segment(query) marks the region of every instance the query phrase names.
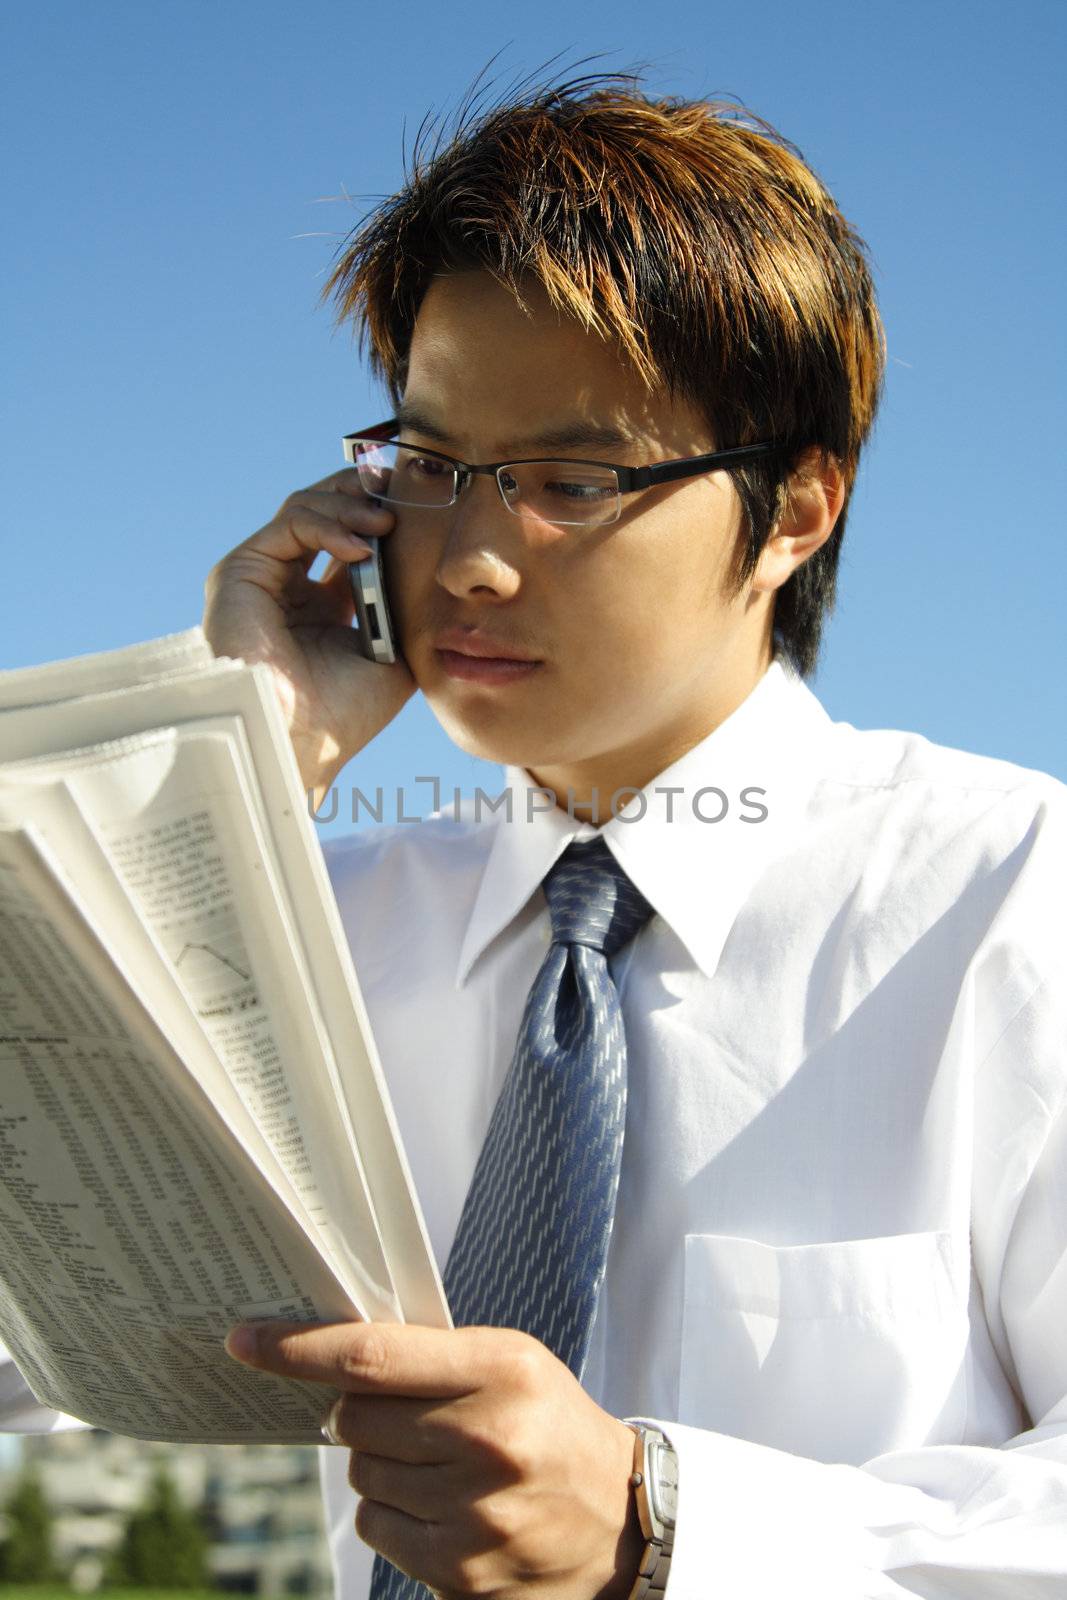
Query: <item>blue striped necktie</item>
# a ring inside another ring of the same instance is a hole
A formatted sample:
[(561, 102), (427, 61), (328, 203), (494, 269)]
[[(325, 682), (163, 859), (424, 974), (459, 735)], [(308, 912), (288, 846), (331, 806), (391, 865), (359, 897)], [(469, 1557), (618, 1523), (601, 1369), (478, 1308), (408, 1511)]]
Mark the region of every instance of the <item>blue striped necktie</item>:
[[(626, 1108), (626, 1054), (622, 1015), (607, 962), (644, 926), (653, 911), (599, 838), (569, 846), (542, 884), (551, 914), (552, 941), (528, 996), (513, 1059), (480, 1154), (443, 1279), (455, 1324), (518, 1328), (540, 1340), (580, 1378), (584, 1367), (598, 1292), (604, 1274), (618, 1188)], [(430, 1600), (430, 1591), (377, 1556), (369, 1600)]]

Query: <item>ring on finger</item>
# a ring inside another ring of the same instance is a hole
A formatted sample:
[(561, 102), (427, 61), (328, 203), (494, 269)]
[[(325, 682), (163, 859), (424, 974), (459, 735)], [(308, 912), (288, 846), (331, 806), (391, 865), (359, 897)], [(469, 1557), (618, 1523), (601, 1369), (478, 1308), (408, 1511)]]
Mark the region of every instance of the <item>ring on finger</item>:
[(334, 1445), (342, 1445), (344, 1441), (339, 1434), (340, 1413), (344, 1398), (339, 1396), (332, 1405), (321, 1427), (321, 1433), (327, 1442)]

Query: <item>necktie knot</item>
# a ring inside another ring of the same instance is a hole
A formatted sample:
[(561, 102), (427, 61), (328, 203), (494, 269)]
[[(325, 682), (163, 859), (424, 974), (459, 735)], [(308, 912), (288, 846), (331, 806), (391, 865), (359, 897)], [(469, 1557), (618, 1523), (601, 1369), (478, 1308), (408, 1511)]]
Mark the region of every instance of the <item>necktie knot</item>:
[(612, 956), (635, 936), (653, 914), (653, 908), (616, 861), (603, 838), (571, 844), (545, 877), (543, 887), (551, 914), (553, 942), (566, 945), (581, 944)]

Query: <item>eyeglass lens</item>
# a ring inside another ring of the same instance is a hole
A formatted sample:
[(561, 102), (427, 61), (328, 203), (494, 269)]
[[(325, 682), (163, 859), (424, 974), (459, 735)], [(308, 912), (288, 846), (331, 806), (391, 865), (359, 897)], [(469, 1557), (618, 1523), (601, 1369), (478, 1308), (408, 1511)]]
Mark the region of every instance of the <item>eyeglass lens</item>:
[[(566, 461), (521, 462), (498, 470), (498, 480), (506, 505), (517, 513), (522, 507), (543, 521), (556, 524), (585, 525), (617, 520), (621, 504), (616, 474), (611, 468)], [(457, 472), (446, 462), (407, 446), (369, 441), (356, 446), (356, 461), (361, 483), (367, 494), (391, 504), (418, 507), (446, 507), (456, 498)]]

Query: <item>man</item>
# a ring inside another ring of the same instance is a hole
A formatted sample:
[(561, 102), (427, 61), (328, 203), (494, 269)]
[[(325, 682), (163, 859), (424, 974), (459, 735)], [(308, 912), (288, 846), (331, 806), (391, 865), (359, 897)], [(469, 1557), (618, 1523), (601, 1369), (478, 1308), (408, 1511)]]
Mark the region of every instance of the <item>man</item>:
[[(462, 128), (357, 234), (330, 280), (342, 312), (362, 324), (396, 420), (357, 446), (360, 464), (297, 493), (210, 574), (204, 623), (215, 650), (272, 665), (306, 784), (317, 799), (418, 688), (459, 747), (506, 765), (511, 809), (369, 831), (328, 848), (332, 877), (458, 1328), (358, 1326), (232, 1334), (235, 1357), (342, 1388), (322, 1469), (341, 1595), (417, 1594), (400, 1570), (440, 1594), (596, 1600), (666, 1591), (671, 1600), (1061, 1595), (1067, 1572), (1067, 1080), (1063, 1050), (1067, 796), (1054, 779), (893, 732), (864, 733), (830, 720), (809, 689), (860, 452), (876, 410), (883, 360), (882, 330), (861, 245), (813, 173), (765, 124), (747, 125), (719, 106), (649, 101), (631, 87), (582, 84), (537, 91)], [(381, 536), (403, 663), (373, 666), (356, 653), (346, 563), (366, 558), (365, 536)], [(334, 558), (320, 582), (307, 575), (320, 550)], [(679, 474), (628, 475), (672, 461)]]

